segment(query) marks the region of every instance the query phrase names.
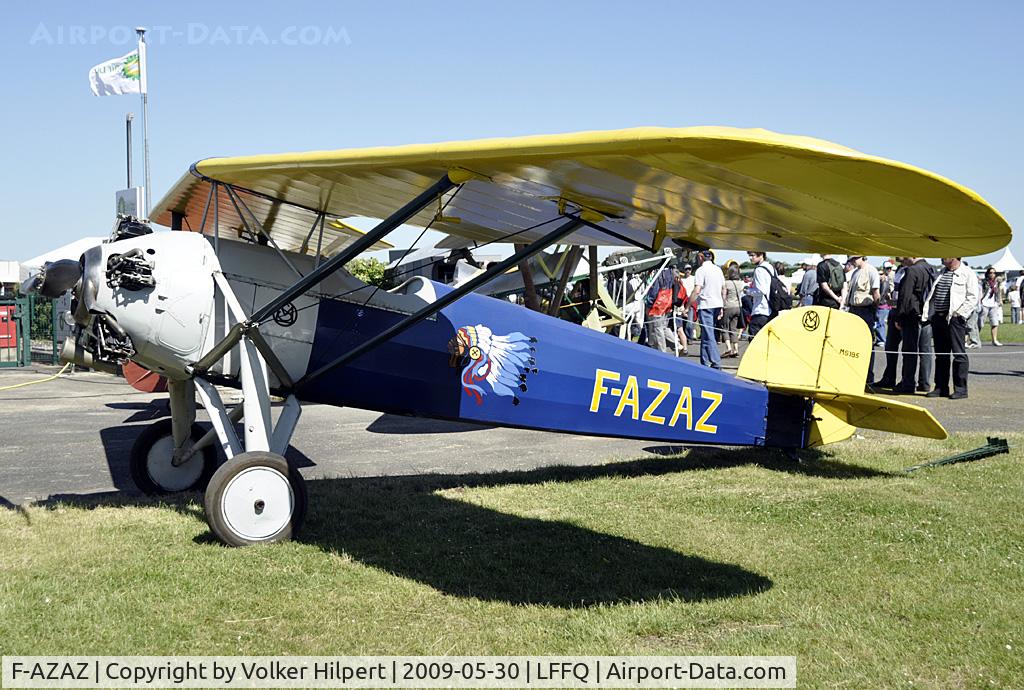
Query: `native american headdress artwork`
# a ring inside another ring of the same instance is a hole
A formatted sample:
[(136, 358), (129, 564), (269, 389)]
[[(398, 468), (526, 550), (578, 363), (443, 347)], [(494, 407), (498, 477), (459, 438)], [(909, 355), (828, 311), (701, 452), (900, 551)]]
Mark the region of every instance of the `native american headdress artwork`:
[(450, 367), (463, 366), (461, 377), (463, 390), (480, 405), (487, 392), (482, 384), (487, 383), (492, 391), (499, 396), (512, 397), (512, 404), (519, 405), (518, 393), (527, 391), (527, 376), (538, 372), (536, 365), (536, 338), (515, 332), (504, 335), (494, 335), (489, 328), (479, 325), (459, 328), (455, 336), (449, 341)]

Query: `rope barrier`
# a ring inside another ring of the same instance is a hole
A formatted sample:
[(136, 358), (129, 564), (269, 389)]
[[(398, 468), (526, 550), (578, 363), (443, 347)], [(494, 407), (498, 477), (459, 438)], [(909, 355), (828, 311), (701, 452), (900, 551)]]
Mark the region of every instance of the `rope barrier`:
[[(892, 351), (871, 348), (875, 354), (887, 354), (929, 356), (936, 356), (936, 351), (906, 351), (902, 350)], [(1024, 351), (1013, 350), (1002, 352), (980, 352), (972, 351), (964, 353), (970, 357), (981, 356), (1024, 356)], [(688, 321), (694, 324), (694, 327), (704, 327), (697, 321), (688, 319), (679, 321), (677, 328), (683, 328), (682, 324)], [(710, 329), (726, 334), (736, 333), (736, 331), (715, 326)], [(744, 335), (749, 343), (749, 338), (746, 334), (746, 328), (739, 330), (739, 340), (744, 340)], [(630, 325), (653, 323), (649, 319), (642, 322), (634, 322)], [(1004, 347), (1008, 345), (1022, 345), (1017, 343), (1003, 343)], [(665, 314), (666, 319), (671, 322), (672, 318), (669, 314)], [(981, 348), (970, 348), (970, 350), (976, 350)], [(988, 345), (988, 349), (996, 346)], [(694, 342), (700, 338), (693, 338)], [(940, 353), (944, 354), (954, 354), (952, 353)]]

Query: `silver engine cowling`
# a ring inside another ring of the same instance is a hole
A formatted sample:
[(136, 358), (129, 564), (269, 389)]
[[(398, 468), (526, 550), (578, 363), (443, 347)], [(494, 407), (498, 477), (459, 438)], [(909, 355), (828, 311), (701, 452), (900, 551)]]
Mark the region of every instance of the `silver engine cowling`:
[(104, 244), (86, 251), (81, 260), (81, 279), (74, 288), (73, 317), (77, 328), (62, 352), (62, 359), (97, 368), (110, 369), (129, 359), (173, 379), (187, 379), (189, 366), (199, 359), (206, 343), (214, 307), (214, 272), (220, 268), (210, 244), (202, 234), (182, 232), (160, 232)]

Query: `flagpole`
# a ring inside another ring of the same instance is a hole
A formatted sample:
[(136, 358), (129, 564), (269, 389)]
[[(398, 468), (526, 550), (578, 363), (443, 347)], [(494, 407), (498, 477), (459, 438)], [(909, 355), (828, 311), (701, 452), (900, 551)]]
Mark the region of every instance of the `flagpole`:
[(131, 189), (133, 185), (132, 166), (132, 131), (133, 113), (130, 112), (126, 114), (126, 150), (127, 180), (127, 188)]
[(146, 27), (136, 27), (138, 38), (138, 44), (140, 75), (140, 86), (142, 102), (143, 122), (144, 156), (145, 216), (149, 218), (151, 206), (150, 162), (149, 153), (148, 122), (147, 64), (145, 34)]

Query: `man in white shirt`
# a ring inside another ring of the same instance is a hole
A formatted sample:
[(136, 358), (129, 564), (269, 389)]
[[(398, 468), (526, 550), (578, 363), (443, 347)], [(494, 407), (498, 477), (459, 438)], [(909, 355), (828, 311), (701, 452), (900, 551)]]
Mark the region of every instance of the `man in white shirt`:
[[(966, 347), (970, 349), (978, 348), (982, 347), (980, 332), (982, 324), (982, 308), (980, 304), (980, 295), (978, 300), (975, 305), (975, 311), (973, 315), (967, 319), (967, 338), (969, 342)], [(963, 260), (962, 265), (965, 267), (970, 268), (967, 262)]]
[(763, 328), (772, 317), (769, 299), (772, 277), (776, 275), (775, 270), (767, 260), (764, 252), (751, 251), (747, 252), (750, 261), (754, 266), (752, 291), (753, 305), (751, 312), (752, 316), (748, 328), (748, 334), (751, 339)]
[[(845, 305), (851, 313), (862, 319), (868, 328), (872, 344), (874, 343), (873, 329), (880, 300), (880, 275), (877, 269), (868, 262), (865, 256), (851, 257), (854, 269), (847, 284), (846, 301)], [(874, 352), (872, 347), (867, 374), (866, 386), (874, 385), (873, 372)]]
[(720, 320), (724, 303), (725, 280), (723, 272), (714, 262), (714, 253), (710, 250), (703, 250), (697, 254), (698, 268), (694, 275), (694, 289), (691, 301), (695, 301), (697, 307), (698, 321), (701, 327), (701, 336), (700, 359), (702, 365), (720, 369), (720, 354), (715, 335), (716, 324)]
[(644, 321), (644, 302), (642, 292), (643, 282), (639, 275), (635, 273), (630, 275), (626, 285), (627, 294), (631, 300), (626, 304), (624, 312), (627, 322), (631, 323), (629, 337), (635, 341), (639, 337)]

